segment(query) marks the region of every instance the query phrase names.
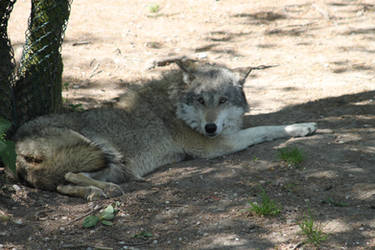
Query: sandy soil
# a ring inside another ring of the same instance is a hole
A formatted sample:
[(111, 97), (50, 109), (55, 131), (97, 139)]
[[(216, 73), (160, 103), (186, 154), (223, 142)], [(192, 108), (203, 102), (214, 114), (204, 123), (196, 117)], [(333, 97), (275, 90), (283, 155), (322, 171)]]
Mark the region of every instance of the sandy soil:
[[(259, 1), (230, 0), (174, 1), (161, 0), (150, 2), (132, 0), (128, 1), (81, 0), (74, 1), (62, 51), (64, 62), (64, 97), (68, 104), (80, 105), (84, 108), (94, 107), (119, 95), (125, 83), (138, 84), (160, 74), (163, 69), (148, 70), (151, 61), (170, 55), (186, 55), (223, 63), (231, 67), (265, 65), (276, 66), (265, 70), (254, 72), (246, 84), (246, 91), (251, 110), (245, 119), (247, 126), (270, 124), (283, 124), (302, 121), (316, 121), (320, 125), (318, 133), (307, 138), (280, 140), (255, 146), (236, 154), (212, 160), (194, 160), (168, 166), (147, 177), (147, 183), (130, 183), (122, 185), (127, 193), (119, 198), (89, 203), (85, 201), (10, 183), (2, 185), (0, 191), (0, 249), (298, 249), (312, 249), (313, 245), (307, 244), (298, 224), (302, 221), (305, 214), (310, 213), (329, 238), (320, 244), (320, 249), (375, 249), (375, 107), (374, 103), (375, 85), (375, 4), (369, 0), (331, 0), (309, 1), (305, 0)], [(18, 0), (11, 17), (9, 32), (16, 56), (20, 56), (30, 6), (29, 1)], [(280, 215), (273, 217), (259, 217), (248, 212), (250, 202), (259, 202), (259, 185), (282, 207)], [(82, 229), (82, 219), (89, 214), (95, 214), (100, 208), (116, 203), (118, 211), (111, 226), (99, 225), (92, 229)], [(287, 165), (279, 159), (277, 149), (285, 146), (296, 146), (304, 152), (304, 162), (298, 168)], [(153, 13), (151, 6), (159, 6), (159, 10)]]

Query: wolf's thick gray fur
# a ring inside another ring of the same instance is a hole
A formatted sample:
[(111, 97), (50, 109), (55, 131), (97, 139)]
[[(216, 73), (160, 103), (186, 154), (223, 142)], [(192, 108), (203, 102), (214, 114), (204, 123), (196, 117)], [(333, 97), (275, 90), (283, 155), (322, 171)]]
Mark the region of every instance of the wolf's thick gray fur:
[(211, 158), (242, 150), (251, 145), (279, 138), (294, 136), (307, 136), (316, 130), (316, 123), (293, 124), (286, 126), (269, 126), (241, 129), (243, 114), (248, 111), (248, 106), (242, 87), (251, 68), (238, 71), (221, 66), (198, 62), (187, 59), (177, 59), (172, 61), (177, 63), (183, 74), (172, 74), (133, 90), (129, 89), (113, 106), (74, 113), (44, 116), (29, 122), (22, 126), (16, 134), (17, 168), (18, 176), (34, 186), (42, 189), (55, 190), (65, 194), (79, 196), (90, 200), (121, 195), (123, 190), (117, 185), (132, 179), (139, 179), (159, 167), (168, 164), (181, 161), (188, 155), (194, 157)]

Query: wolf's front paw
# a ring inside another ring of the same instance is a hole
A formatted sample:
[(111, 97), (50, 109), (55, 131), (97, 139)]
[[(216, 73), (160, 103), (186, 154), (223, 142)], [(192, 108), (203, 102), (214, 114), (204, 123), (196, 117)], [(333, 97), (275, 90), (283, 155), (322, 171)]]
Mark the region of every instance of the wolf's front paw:
[(119, 185), (112, 183), (106, 183), (104, 190), (103, 190), (104, 192), (109, 198), (114, 197), (120, 196), (124, 194), (124, 193), (122, 189)]
[(289, 135), (293, 137), (298, 137), (305, 136), (313, 134), (316, 130), (317, 128), (317, 124), (315, 123), (299, 123), (295, 124), (289, 125), (285, 127), (285, 130), (288, 134)]

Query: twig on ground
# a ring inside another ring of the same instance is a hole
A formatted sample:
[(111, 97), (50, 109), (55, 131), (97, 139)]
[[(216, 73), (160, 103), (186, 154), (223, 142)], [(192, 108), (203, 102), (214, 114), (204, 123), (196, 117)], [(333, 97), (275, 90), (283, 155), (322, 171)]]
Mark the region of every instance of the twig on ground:
[(66, 223), (65, 226), (68, 225), (69, 225), (92, 214), (93, 213), (94, 213), (102, 209), (103, 207), (103, 205), (100, 205), (99, 207), (92, 210), (83, 215), (76, 218)]
[(298, 249), (306, 243), (302, 241), (303, 242), (300, 242), (293, 247), (292, 249), (294, 250)]

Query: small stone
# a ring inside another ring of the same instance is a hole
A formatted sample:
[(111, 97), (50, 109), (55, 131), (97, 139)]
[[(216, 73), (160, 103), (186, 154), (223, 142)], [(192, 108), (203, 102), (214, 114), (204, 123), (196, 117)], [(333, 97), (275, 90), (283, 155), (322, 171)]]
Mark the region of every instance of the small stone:
[(14, 223), (18, 225), (22, 225), (23, 224), (23, 220), (21, 219), (17, 219), (13, 220)]
[(14, 184), (13, 186), (12, 184), (13, 189), (17, 192), (21, 190), (21, 189), (18, 185)]
[(203, 53), (199, 53), (196, 55), (198, 59), (202, 59), (207, 58), (207, 53), (201, 52)]

